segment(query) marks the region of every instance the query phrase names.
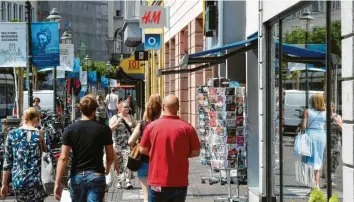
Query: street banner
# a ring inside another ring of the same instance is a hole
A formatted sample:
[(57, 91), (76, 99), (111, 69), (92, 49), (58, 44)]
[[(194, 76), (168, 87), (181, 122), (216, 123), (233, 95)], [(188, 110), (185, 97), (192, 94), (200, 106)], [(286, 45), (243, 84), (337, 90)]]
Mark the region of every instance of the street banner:
[(65, 71), (73, 71), (74, 61), (74, 44), (60, 44), (60, 66), (57, 67), (57, 69)]
[(109, 84), (109, 79), (104, 76), (101, 76), (101, 84), (102, 88), (108, 88)]
[(88, 74), (89, 72), (89, 76), (88, 80), (89, 84), (96, 84), (97, 82), (97, 72), (95, 71), (89, 71)]
[(27, 63), (26, 61), (27, 55), (27, 51), (26, 28), (26, 23), (0, 23), (0, 67), (26, 67)]
[(75, 58), (74, 61), (73, 71), (71, 72), (66, 72), (67, 79), (68, 78), (79, 79), (80, 77), (80, 60), (79, 58)]
[(117, 85), (117, 80), (113, 79), (110, 79), (110, 87), (116, 87)]
[(87, 75), (86, 71), (81, 71), (80, 74), (80, 81), (82, 85), (87, 85)]
[(33, 56), (32, 59), (33, 65), (40, 68), (40, 67), (59, 66), (60, 64), (60, 58), (59, 37), (58, 22), (31, 22), (32, 36), (32, 52)]

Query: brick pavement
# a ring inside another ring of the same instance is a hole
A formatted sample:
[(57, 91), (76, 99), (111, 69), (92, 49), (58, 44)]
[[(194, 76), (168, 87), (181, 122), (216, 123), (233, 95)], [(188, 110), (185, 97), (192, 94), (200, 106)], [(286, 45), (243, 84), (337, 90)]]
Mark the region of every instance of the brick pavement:
[[(223, 186), (219, 183), (212, 185), (201, 183), (201, 177), (209, 176), (209, 170), (208, 166), (203, 166), (198, 159), (190, 159), (190, 172), (189, 177), (190, 185), (188, 191), (187, 201), (190, 202), (213, 202), (216, 197), (227, 197), (228, 190), (226, 185)], [(295, 201), (297, 202), (308, 201), (308, 196), (305, 195), (311, 190), (295, 181), (295, 170), (294, 163), (297, 158), (292, 155), (293, 149), (293, 140), (289, 137), (284, 137), (284, 189), (284, 201), (289, 202)], [(106, 196), (106, 201), (109, 202), (133, 202), (142, 201), (142, 194), (140, 190), (140, 186), (137, 179), (136, 179), (131, 182), (135, 185), (135, 188), (131, 190), (118, 189), (111, 187)], [(337, 182), (338, 187), (334, 188), (333, 192), (338, 194), (340, 199), (342, 196), (342, 175), (341, 164), (336, 173)], [(275, 192), (277, 196), (279, 193), (279, 171), (275, 170), (276, 175), (275, 180)], [(247, 195), (247, 185), (240, 185), (240, 195), (243, 196)], [(54, 202), (53, 197), (49, 197), (45, 202)], [(13, 198), (8, 198), (5, 202), (15, 201)], [(233, 193), (235, 190), (235, 185), (232, 185)], [(325, 193), (326, 189), (320, 189)], [(321, 179), (322, 183), (325, 180)]]

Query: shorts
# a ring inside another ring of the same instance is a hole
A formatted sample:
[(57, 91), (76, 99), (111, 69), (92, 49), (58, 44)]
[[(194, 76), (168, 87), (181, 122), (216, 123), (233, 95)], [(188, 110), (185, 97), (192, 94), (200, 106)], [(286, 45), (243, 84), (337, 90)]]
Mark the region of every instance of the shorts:
[(138, 173), (138, 177), (146, 177), (148, 176), (149, 164), (144, 162), (143, 162), (141, 166), (138, 170), (137, 173)]

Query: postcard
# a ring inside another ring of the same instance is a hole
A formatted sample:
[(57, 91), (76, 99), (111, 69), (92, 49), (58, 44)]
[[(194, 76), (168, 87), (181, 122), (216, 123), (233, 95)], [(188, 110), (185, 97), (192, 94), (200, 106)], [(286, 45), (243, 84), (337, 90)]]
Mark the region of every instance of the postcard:
[(227, 144), (236, 144), (236, 136), (227, 136)]
[(208, 91), (209, 96), (217, 95), (217, 88), (209, 88), (209, 93)]
[(236, 88), (236, 97), (244, 97), (244, 88)]
[(231, 95), (227, 96), (225, 96), (225, 103), (234, 103), (235, 101), (235, 96)]
[(235, 119), (227, 119), (226, 122), (227, 127), (231, 129), (232, 128), (236, 128), (237, 127)]
[(225, 95), (235, 95), (235, 88), (225, 88)]
[(234, 111), (227, 111), (226, 114), (226, 119), (236, 119), (236, 112)]
[[(227, 134), (227, 136), (237, 136), (237, 130), (233, 129), (228, 129)], [(233, 122), (235, 122), (234, 120)]]
[(244, 138), (246, 137), (242, 136), (236, 136), (236, 144), (239, 146), (244, 146), (245, 140)]
[(236, 105), (233, 103), (228, 103), (230, 104), (226, 104), (226, 111), (235, 111), (236, 109)]
[(242, 116), (238, 117), (236, 117), (236, 125), (239, 126), (243, 126), (244, 124), (244, 117)]
[(242, 107), (237, 107), (236, 110), (236, 116), (243, 116), (244, 112), (244, 108)]
[(244, 136), (244, 128), (236, 128), (236, 135), (239, 136)]

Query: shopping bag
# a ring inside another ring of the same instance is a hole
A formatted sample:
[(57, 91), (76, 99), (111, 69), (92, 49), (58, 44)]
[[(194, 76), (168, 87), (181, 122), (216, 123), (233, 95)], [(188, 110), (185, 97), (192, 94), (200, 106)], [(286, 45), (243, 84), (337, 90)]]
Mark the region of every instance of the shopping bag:
[(295, 161), (295, 172), (296, 180), (302, 184), (306, 185), (307, 186), (313, 188), (315, 184), (314, 181), (314, 170), (313, 166), (306, 163), (307, 162), (300, 161), (296, 160), (298, 161)]
[[(113, 163), (110, 168), (110, 169), (109, 173), (105, 176), (106, 182), (106, 188), (108, 189), (112, 186), (114, 178), (114, 174)], [(106, 156), (105, 153), (103, 159), (105, 165), (106, 162)]]
[(311, 157), (312, 155), (312, 143), (311, 139), (307, 133), (302, 133), (304, 132), (300, 131), (295, 138), (294, 147), (294, 155), (300, 156), (304, 156)]
[(50, 155), (47, 150), (44, 138), (44, 134), (43, 132), (39, 132), (40, 138), (41, 159), (41, 181), (45, 191), (48, 195), (53, 194), (54, 187), (55, 183), (55, 170), (53, 165), (51, 156)]
[(70, 195), (70, 192), (67, 190), (63, 190), (62, 193), (61, 197), (60, 202), (72, 202)]

